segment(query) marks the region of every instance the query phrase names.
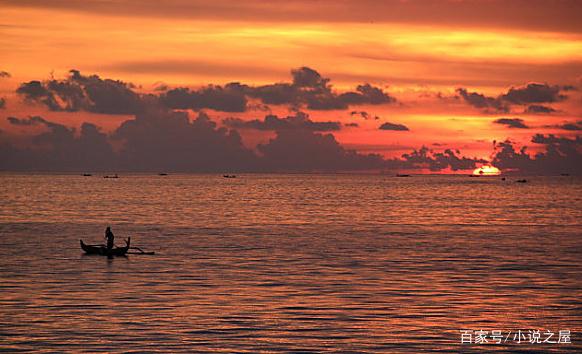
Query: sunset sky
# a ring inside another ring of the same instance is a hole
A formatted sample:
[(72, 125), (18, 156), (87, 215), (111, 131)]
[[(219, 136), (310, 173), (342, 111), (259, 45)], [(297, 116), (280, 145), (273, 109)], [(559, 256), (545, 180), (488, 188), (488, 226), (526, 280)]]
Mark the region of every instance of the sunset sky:
[[(5, 169), (92, 169), (87, 159), (117, 156), (116, 169), (221, 170), (316, 170), (387, 169), (433, 172), (465, 172), (484, 164), (495, 163), (504, 171), (540, 173), (580, 172), (582, 160), (582, 1), (419, 0), (415, 1), (257, 1), (139, 0), (100, 1), (46, 0), (0, 0), (0, 168)], [(112, 169), (105, 160), (93, 168)], [(172, 155), (172, 161), (147, 164)], [(68, 157), (69, 150), (79, 155), (76, 160)], [(185, 132), (176, 139), (174, 131)]]

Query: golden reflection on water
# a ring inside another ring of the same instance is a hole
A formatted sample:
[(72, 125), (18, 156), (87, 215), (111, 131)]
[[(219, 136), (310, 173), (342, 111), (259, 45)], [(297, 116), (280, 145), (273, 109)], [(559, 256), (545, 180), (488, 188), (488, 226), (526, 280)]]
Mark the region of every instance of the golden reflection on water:
[[(0, 220), (0, 348), (5, 350), (44, 351), (279, 352), (419, 352), (425, 350), (483, 352), (482, 346), (460, 345), (460, 330), (570, 329), (573, 345), (487, 345), (486, 350), (580, 352), (581, 315), (581, 181), (573, 178), (538, 178), (528, 185), (503, 183), (500, 179), (477, 179), (465, 177), (417, 177), (402, 179), (378, 176), (246, 176), (230, 181), (214, 176), (123, 176), (117, 181), (71, 176), (6, 176), (2, 177)], [(155, 256), (132, 256), (110, 260), (103, 257), (81, 255), (77, 239), (100, 242), (105, 224), (111, 224), (118, 240), (131, 235), (134, 245), (157, 252)]]

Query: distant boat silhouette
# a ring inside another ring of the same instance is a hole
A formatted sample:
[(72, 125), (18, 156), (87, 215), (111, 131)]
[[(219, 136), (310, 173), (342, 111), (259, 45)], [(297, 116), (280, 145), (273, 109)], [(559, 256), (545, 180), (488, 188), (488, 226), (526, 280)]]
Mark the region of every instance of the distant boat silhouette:
[(106, 175), (102, 177), (104, 178), (118, 178), (120, 177), (116, 174), (112, 175)]
[(568, 173), (561, 173), (560, 176), (570, 176), (570, 174)]
[(517, 182), (515, 183), (526, 183), (529, 181), (525, 179), (520, 179), (515, 181)]
[(162, 176), (166, 176), (169, 174), (165, 173), (160, 173), (157, 175)]
[(92, 176), (92, 174), (88, 173), (83, 173), (82, 176)]
[(235, 175), (223, 175), (224, 178), (237, 178), (237, 176)]
[(411, 175), (407, 174), (397, 174), (396, 177), (411, 177)]

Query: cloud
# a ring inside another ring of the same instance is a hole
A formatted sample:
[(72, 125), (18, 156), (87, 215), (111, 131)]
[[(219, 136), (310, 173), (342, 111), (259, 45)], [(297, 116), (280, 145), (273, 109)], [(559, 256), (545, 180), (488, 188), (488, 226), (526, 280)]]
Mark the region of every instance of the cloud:
[(32, 137), (32, 147), (20, 149), (4, 144), (0, 149), (0, 168), (14, 170), (60, 171), (81, 170), (100, 170), (113, 167), (114, 158), (113, 151), (107, 139), (106, 134), (102, 133), (98, 127), (90, 123), (83, 123), (78, 134), (74, 128), (70, 128), (58, 123), (51, 122), (39, 116), (35, 116), (24, 119), (13, 117), (8, 118), (10, 124), (22, 126), (44, 125), (48, 130)]
[(381, 118), (377, 116), (373, 116), (369, 113), (365, 111), (351, 111), (350, 114), (352, 116), (359, 116), (365, 120), (374, 119), (374, 120), (378, 120)]
[(302, 112), (297, 112), (295, 116), (289, 116), (285, 118), (280, 118), (275, 115), (268, 115), (262, 120), (255, 119), (253, 120), (247, 121), (237, 118), (227, 118), (222, 121), (224, 125), (231, 128), (246, 129), (251, 129), (271, 131), (294, 129), (300, 129), (314, 131), (337, 131), (341, 129), (341, 123), (339, 122), (328, 121), (324, 122), (315, 122), (310, 119), (308, 115)]
[(7, 121), (12, 125), (19, 126), (29, 126), (43, 124), (51, 124), (48, 122), (43, 118), (39, 116), (31, 116), (28, 118), (19, 118), (11, 116), (7, 117)]
[(530, 127), (526, 125), (523, 119), (517, 118), (499, 118), (492, 122), (496, 124), (504, 125), (510, 128), (527, 129), (531, 128)]
[(238, 86), (251, 97), (259, 99), (265, 104), (281, 105), (286, 104), (298, 108), (305, 108), (313, 110), (335, 110), (346, 109), (350, 106), (368, 104), (372, 105), (389, 104), (395, 103), (396, 99), (381, 89), (367, 83), (357, 86), (355, 91), (350, 91), (342, 93), (338, 93), (334, 91), (329, 83), (331, 79), (322, 77), (317, 71), (307, 67), (302, 67), (291, 71), (292, 79), (292, 83), (278, 83), (254, 87), (243, 85)]
[[(460, 156), (460, 151), (448, 149), (440, 153), (424, 147), (403, 155), (401, 159), (384, 159), (381, 155), (360, 153), (344, 148), (331, 133), (326, 134), (307, 129), (277, 129), (276, 136), (267, 143), (256, 146), (258, 154), (244, 147), (240, 136), (236, 130), (218, 127), (203, 111), (191, 120), (187, 113), (172, 111), (160, 106), (150, 106), (132, 119), (126, 120), (109, 137), (93, 124), (83, 123), (79, 132), (62, 124), (51, 122), (39, 116), (24, 118), (9, 117), (10, 124), (22, 126), (44, 125), (48, 130), (33, 136), (31, 147), (21, 149), (6, 143), (0, 145), (0, 169), (7, 170), (92, 171), (170, 171), (193, 172), (256, 171), (263, 172), (290, 171), (294, 172), (414, 169), (429, 169), (434, 172), (449, 168), (454, 171), (472, 169), (483, 160)], [(120, 151), (114, 152), (112, 144), (121, 145)]]
[(71, 70), (69, 77), (63, 80), (50, 80), (42, 82), (35, 80), (21, 84), (17, 91), (28, 100), (38, 102), (45, 105), (52, 111), (61, 111), (74, 112), (83, 110), (96, 113), (109, 114), (135, 114), (141, 109), (142, 103), (139, 95), (133, 91), (131, 85), (118, 80), (102, 79), (98, 75), (85, 76), (76, 70)]
[(476, 108), (483, 109), (487, 111), (492, 110), (496, 112), (508, 112), (509, 108), (506, 104), (495, 98), (486, 96), (482, 94), (475, 92), (469, 92), (464, 88), (458, 88), (456, 91), (467, 103)]
[(0, 78), (10, 78), (11, 76), (11, 74), (9, 72), (5, 71), (0, 71)]
[(161, 102), (169, 108), (180, 109), (190, 109), (194, 110), (211, 109), (218, 111), (231, 112), (243, 112), (247, 110), (247, 99), (244, 93), (237, 84), (228, 84), (223, 87), (219, 85), (211, 85), (195, 90), (191, 90), (188, 88), (177, 88), (168, 90), (160, 96)]
[(512, 105), (531, 105), (524, 111), (528, 113), (551, 113), (556, 111), (552, 108), (547, 106), (538, 105), (541, 103), (554, 103), (562, 101), (569, 97), (562, 92), (564, 92), (576, 89), (572, 86), (564, 86), (535, 83), (531, 83), (520, 87), (511, 87), (507, 92), (496, 97), (489, 97), (477, 92), (469, 92), (464, 88), (458, 88), (456, 91), (466, 102), (474, 107), (482, 109), (487, 112), (509, 112)]
[(258, 170), (258, 162), (254, 153), (244, 147), (240, 136), (236, 131), (218, 127), (204, 112), (200, 112), (195, 119), (190, 120), (186, 112), (175, 112), (160, 108), (151, 108), (139, 114), (133, 119), (125, 121), (112, 135), (112, 139), (122, 141), (123, 145), (119, 158), (123, 166), (129, 170), (144, 171), (165, 171), (204, 172)]
[(582, 121), (577, 121), (579, 122), (570, 122), (555, 126), (560, 129), (572, 131), (581, 131), (582, 129)]
[(387, 122), (380, 125), (379, 129), (382, 130), (401, 131), (409, 131), (409, 128), (404, 125), (393, 123)]
[(6, 106), (6, 99), (4, 98), (0, 98), (0, 109), (4, 109)]
[(475, 168), (478, 163), (483, 163), (488, 162), (482, 159), (460, 157), (460, 151), (456, 150), (447, 149), (442, 152), (437, 152), (424, 146), (408, 154), (403, 154), (402, 157), (403, 160), (399, 167), (404, 169), (423, 168), (427, 168), (431, 171), (438, 171), (449, 168), (454, 171), (463, 170), (470, 170)]
[(351, 128), (355, 128), (359, 127), (359, 124), (354, 122), (350, 123), (345, 123), (344, 126), (347, 127)]
[(266, 144), (259, 145), (258, 149), (262, 156), (264, 167), (271, 171), (337, 171), (381, 169), (385, 167), (386, 161), (378, 154), (361, 154), (351, 150), (347, 150), (338, 143), (333, 135), (316, 133), (308, 130), (280, 130), (275, 137)]
[(249, 99), (255, 99), (266, 105), (287, 105), (295, 109), (305, 108), (313, 110), (340, 110), (356, 105), (378, 105), (395, 103), (396, 99), (381, 89), (366, 83), (357, 86), (355, 90), (341, 93), (336, 92), (329, 83), (330, 79), (322, 77), (316, 70), (306, 67), (291, 70), (292, 81), (288, 83), (277, 83), (259, 86), (252, 86), (232, 81), (224, 86), (211, 84), (197, 89), (182, 87), (170, 89), (166, 86), (156, 87), (157, 95), (141, 95), (134, 91), (132, 85), (117, 80), (103, 79), (96, 75), (86, 76), (75, 70), (71, 70), (69, 77), (63, 80), (32, 81), (21, 84), (17, 91), (28, 100), (43, 104), (53, 111), (64, 111), (73, 112), (83, 110), (96, 113), (115, 114), (137, 114), (144, 108), (144, 101), (158, 100), (169, 109), (189, 109), (197, 111), (205, 109), (227, 112), (244, 112), (258, 107), (249, 103)]
[(514, 143), (509, 140), (495, 144), (495, 153), (492, 163), (503, 170), (508, 171), (515, 171), (527, 174), (542, 174), (542, 175), (563, 173), (582, 174), (582, 154), (580, 153), (582, 146), (582, 137), (580, 136), (571, 139), (564, 137), (558, 137), (552, 134), (548, 135), (537, 134), (532, 137), (531, 142), (545, 146), (546, 151), (535, 154), (533, 157), (527, 152), (527, 147), (516, 150)]
[(522, 87), (511, 87), (506, 94), (501, 95), (499, 98), (509, 103), (521, 105), (533, 103), (551, 103), (565, 100), (568, 97), (560, 92), (563, 91), (571, 90), (572, 86), (563, 86), (534, 83), (530, 83)]
[(531, 105), (527, 107), (527, 108), (524, 112), (524, 113), (535, 114), (549, 114), (554, 113), (557, 111), (556, 110), (550, 107), (541, 105)]

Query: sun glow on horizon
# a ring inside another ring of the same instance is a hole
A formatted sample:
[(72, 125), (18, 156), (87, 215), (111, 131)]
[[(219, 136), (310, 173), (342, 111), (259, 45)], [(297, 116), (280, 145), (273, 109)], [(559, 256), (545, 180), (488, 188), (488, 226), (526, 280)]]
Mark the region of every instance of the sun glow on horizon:
[(473, 175), (482, 176), (493, 176), (500, 175), (501, 171), (496, 167), (489, 165), (484, 165), (478, 168), (477, 168), (473, 171)]

